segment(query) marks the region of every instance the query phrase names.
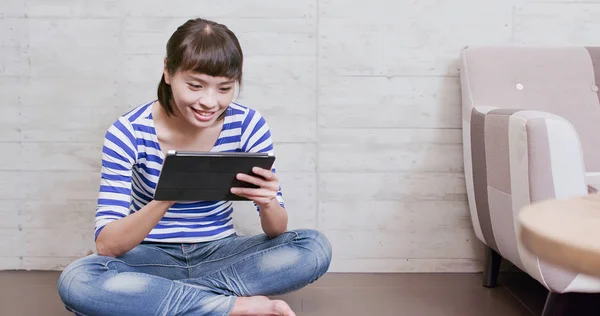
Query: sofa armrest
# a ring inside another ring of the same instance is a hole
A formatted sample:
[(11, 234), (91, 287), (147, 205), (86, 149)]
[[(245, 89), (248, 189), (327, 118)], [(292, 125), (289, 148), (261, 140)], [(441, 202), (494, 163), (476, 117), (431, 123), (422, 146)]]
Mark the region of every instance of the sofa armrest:
[(523, 207), (537, 201), (552, 199), (558, 199), (587, 194), (587, 190), (583, 154), (578, 136), (572, 125), (562, 117), (541, 111), (514, 109), (499, 109), (491, 107), (475, 107), (465, 122), (465, 143), (469, 150), (471, 170), (465, 170), (467, 180), (472, 218), (476, 234), (487, 245), (550, 289), (561, 291), (565, 287), (561, 278), (569, 279), (574, 276), (556, 273), (544, 263), (540, 263), (536, 257), (524, 250), (518, 239), (518, 227), (515, 223), (518, 214)]
[(539, 111), (515, 109), (500, 109), (492, 107), (473, 107), (468, 126), (469, 136), (466, 140), (470, 145), (471, 170), (465, 170), (466, 176), (472, 183), (466, 188), (471, 191), (472, 200), (471, 211), (476, 233), (484, 243), (494, 249), (519, 266), (520, 257), (516, 245), (515, 217), (523, 207), (537, 201), (586, 194), (585, 175), (581, 148), (576, 132), (568, 122), (559, 116)]
[(482, 138), (485, 154), (485, 165), (488, 191), (495, 190), (511, 196), (513, 209), (519, 209), (523, 206), (532, 202), (557, 198), (564, 198), (587, 194), (586, 176), (582, 149), (577, 133), (572, 125), (565, 119), (557, 115), (545, 112), (532, 110), (483, 108), (476, 107), (473, 111), (473, 118), (482, 124), (480, 134), (472, 130), (472, 138)]

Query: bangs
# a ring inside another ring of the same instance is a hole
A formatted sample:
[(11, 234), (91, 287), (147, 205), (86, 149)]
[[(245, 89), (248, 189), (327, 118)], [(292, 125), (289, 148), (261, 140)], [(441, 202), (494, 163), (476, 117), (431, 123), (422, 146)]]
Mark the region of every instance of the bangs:
[(192, 38), (186, 43), (182, 43), (180, 65), (181, 70), (202, 73), (210, 76), (231, 78), (240, 81), (242, 74), (242, 57), (236, 45), (228, 38), (221, 37), (214, 33), (208, 34), (202, 32)]

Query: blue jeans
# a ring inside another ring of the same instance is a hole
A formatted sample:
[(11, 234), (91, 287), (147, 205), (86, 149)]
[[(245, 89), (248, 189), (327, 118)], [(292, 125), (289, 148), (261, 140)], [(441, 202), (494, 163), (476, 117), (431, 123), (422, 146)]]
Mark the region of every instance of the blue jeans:
[(59, 294), (66, 308), (80, 315), (229, 315), (237, 297), (261, 295), (278, 295), (299, 289), (313, 282), (327, 272), (331, 261), (332, 250), (327, 238), (317, 230), (293, 230), (271, 239), (265, 235), (243, 236), (234, 235), (212, 242), (188, 244), (143, 243), (117, 258), (93, 254), (77, 260), (64, 269), (58, 281)]

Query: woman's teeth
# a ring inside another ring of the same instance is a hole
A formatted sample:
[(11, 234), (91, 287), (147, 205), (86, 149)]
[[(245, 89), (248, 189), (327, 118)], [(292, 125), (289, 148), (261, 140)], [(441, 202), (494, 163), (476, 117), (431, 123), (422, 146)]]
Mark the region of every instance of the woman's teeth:
[(202, 116), (207, 116), (207, 117), (212, 115), (214, 113), (212, 112), (202, 112), (194, 109), (194, 111), (198, 114)]
[(193, 108), (192, 109), (194, 112), (197, 120), (204, 122), (208, 122), (212, 120), (216, 114), (215, 113), (217, 112), (206, 112), (197, 110)]

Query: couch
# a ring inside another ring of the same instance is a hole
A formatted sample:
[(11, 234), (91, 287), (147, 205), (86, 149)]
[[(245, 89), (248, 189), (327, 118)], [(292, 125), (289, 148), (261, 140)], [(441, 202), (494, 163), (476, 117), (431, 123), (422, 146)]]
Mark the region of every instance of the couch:
[(537, 47), (515, 46), (481, 46), (464, 48), (461, 53), (460, 76), (462, 99), (462, 120), (465, 175), (470, 214), (476, 236), (487, 247), (483, 285), (487, 287), (495, 287), (502, 259), (507, 260), (541, 283), (549, 291), (542, 315), (550, 315), (556, 302), (568, 292), (600, 292), (600, 280), (586, 275), (575, 273), (547, 263), (525, 250), (519, 239), (517, 216), (522, 207), (538, 201), (584, 195), (597, 189), (600, 182), (600, 47)]

